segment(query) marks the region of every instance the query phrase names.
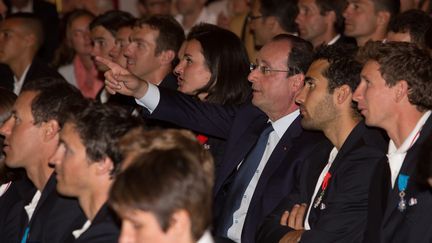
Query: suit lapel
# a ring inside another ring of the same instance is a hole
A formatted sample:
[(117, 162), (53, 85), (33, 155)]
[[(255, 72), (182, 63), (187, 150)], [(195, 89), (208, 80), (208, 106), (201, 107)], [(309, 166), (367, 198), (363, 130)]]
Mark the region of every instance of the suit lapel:
[[(255, 190), (254, 195), (260, 195), (264, 189), (266, 185), (267, 180), (274, 174), (275, 170), (277, 170), (282, 162), (283, 162), (286, 155), (291, 149), (293, 144), (293, 140), (301, 134), (302, 130), (300, 122), (300, 116), (298, 116), (289, 127), (277, 144), (268, 160), (268, 161), (263, 171)], [(258, 201), (252, 199), (251, 202), (250, 208), (253, 207), (253, 203), (255, 203)]]
[[(418, 139), (415, 143), (408, 151), (402, 165), (400, 172), (404, 174), (408, 174), (410, 177), (406, 191), (405, 200), (409, 200), (413, 195), (413, 189), (415, 188), (412, 178), (416, 172), (415, 170), (418, 157), (418, 152), (422, 145), (426, 140), (429, 135), (432, 131), (432, 114), (427, 120), (422, 129), (420, 135)], [(400, 198), (399, 195), (399, 191), (397, 187), (397, 183), (398, 177), (396, 180), (394, 188), (390, 190), (388, 197), (388, 201), (383, 220), (383, 225), (387, 225), (386, 224), (393, 214), (398, 213), (402, 215), (397, 209)]]
[[(321, 203), (316, 209), (313, 205), (317, 197), (319, 196), (322, 191), (321, 184), (317, 193), (311, 202), (312, 206), (311, 211), (309, 217), (309, 225), (313, 226), (321, 210), (320, 208), (321, 204), (325, 204), (327, 196), (330, 191), (331, 185), (333, 184), (334, 178), (336, 174), (338, 169), (343, 162), (346, 154), (347, 154), (355, 148), (359, 146), (359, 143), (362, 138), (362, 135), (365, 131), (365, 125), (361, 120), (357, 125), (351, 132), (338, 152), (336, 157), (333, 162), (329, 170), (331, 177), (329, 181), (328, 187), (322, 198)], [(314, 187), (315, 188), (318, 178), (322, 171), (325, 166), (325, 163), (324, 165), (316, 178)], [(309, 196), (312, 197), (312, 194)], [(312, 192), (313, 193), (314, 188)]]
[(265, 118), (261, 119), (257, 119), (250, 123), (250, 124), (239, 137), (238, 141), (236, 141), (236, 151), (227, 154), (233, 155), (223, 160), (230, 162), (228, 163), (223, 163), (219, 169), (217, 175), (218, 180), (215, 186), (215, 193), (218, 192), (225, 182), (229, 181), (229, 177), (236, 171), (239, 164), (247, 155), (257, 141), (260, 135), (266, 124), (266, 119)]
[(41, 196), (34, 211), (32, 219), (29, 223), (29, 226), (33, 221), (33, 220), (39, 211), (43, 210), (42, 207), (43, 207), (45, 202), (55, 189), (56, 183), (56, 181), (54, 173), (53, 172), (41, 193)]

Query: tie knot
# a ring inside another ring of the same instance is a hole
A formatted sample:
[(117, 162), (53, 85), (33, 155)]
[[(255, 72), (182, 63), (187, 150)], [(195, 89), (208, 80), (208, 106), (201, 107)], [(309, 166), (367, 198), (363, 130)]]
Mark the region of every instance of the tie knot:
[(262, 130), (261, 136), (267, 136), (274, 130), (271, 122), (267, 122), (265, 126), (263, 132)]

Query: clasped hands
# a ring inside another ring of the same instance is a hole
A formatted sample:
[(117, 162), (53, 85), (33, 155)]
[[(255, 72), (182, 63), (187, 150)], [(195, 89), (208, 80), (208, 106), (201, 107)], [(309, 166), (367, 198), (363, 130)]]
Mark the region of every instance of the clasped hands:
[(304, 226), (303, 228), (305, 217), (305, 215), (307, 211), (308, 207), (306, 204), (295, 204), (291, 210), (292, 211), (285, 211), (281, 217), (280, 222), (281, 226), (286, 226), (291, 228), (294, 229), (285, 235), (279, 242), (280, 243), (294, 243), (299, 242), (304, 231)]

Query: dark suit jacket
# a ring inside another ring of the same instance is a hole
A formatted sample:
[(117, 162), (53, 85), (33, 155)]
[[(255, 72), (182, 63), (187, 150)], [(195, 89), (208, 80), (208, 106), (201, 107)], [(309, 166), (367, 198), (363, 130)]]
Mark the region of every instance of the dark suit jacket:
[(13, 74), (9, 67), (7, 65), (3, 64), (0, 63), (0, 87), (4, 88), (13, 92), (14, 86)]
[[(386, 143), (380, 132), (366, 128), (363, 122), (360, 122), (352, 131), (338, 153), (329, 171), (331, 178), (320, 205), (316, 208), (312, 207), (309, 216), (309, 224), (312, 230), (304, 231), (300, 242), (361, 242), (363, 235), (363, 230), (366, 224), (369, 186), (375, 166), (385, 155), (384, 151)], [(333, 146), (329, 143), (322, 145), (315, 150), (308, 159), (303, 169), (302, 175), (294, 191), (284, 199), (272, 214), (268, 216), (258, 235), (258, 242), (277, 242), (292, 229), (288, 227), (280, 225), (280, 218), (285, 210), (290, 211), (295, 204), (305, 203), (309, 205), (314, 204), (317, 196), (311, 201), (318, 178), (327, 163), (330, 151)], [(317, 195), (323, 190), (320, 188)]]
[(432, 116), (430, 116), (424, 125), (416, 142), (408, 151), (401, 168), (400, 173), (406, 174), (410, 176), (407, 188), (405, 192), (405, 198), (408, 204), (411, 198), (416, 199), (416, 203), (407, 205), (406, 211), (401, 212), (397, 209), (400, 198), (396, 179), (395, 187), (391, 190), (390, 181), (390, 177), (387, 160), (383, 160), (377, 169), (372, 184), (378, 186), (371, 186), (370, 191), (370, 199), (369, 207), (368, 224), (364, 242), (395, 242), (432, 242), (432, 218), (431, 214), (432, 202), (432, 195), (430, 191), (416, 183), (416, 166), (419, 159), (419, 153), (420, 149), (427, 139), (432, 133)]
[(334, 43), (334, 45), (341, 44), (349, 44), (354, 45), (356, 46), (357, 44), (356, 39), (351, 37), (348, 37), (342, 34), (341, 33), (341, 37)]
[(166, 75), (166, 76), (159, 85), (159, 87), (167, 88), (168, 89), (173, 90), (177, 90), (178, 86), (178, 84), (177, 79), (175, 75), (171, 73), (170, 73)]
[[(39, 59), (35, 58), (30, 66), (26, 76), (24, 80), (24, 84), (27, 82), (37, 79), (42, 78), (48, 77), (64, 79), (62, 75), (57, 72), (58, 71), (50, 67), (44, 62)], [(2, 77), (2, 82), (4, 82), (8, 84), (8, 86), (11, 86), (13, 91), (14, 83), (14, 75), (11, 70), (10, 72), (4, 71), (6, 75)]]
[[(226, 140), (226, 151), (220, 166), (216, 172), (216, 179), (214, 189), (214, 205), (215, 227), (218, 227), (218, 218), (221, 214), (222, 206), (227, 197), (227, 193), (238, 165), (255, 144), (266, 123), (269, 119), (261, 110), (249, 103), (240, 107), (215, 105), (201, 102), (182, 94), (160, 88), (161, 97), (159, 105), (150, 117), (169, 121), (198, 132), (221, 138)], [(242, 234), (242, 242), (253, 242), (255, 233), (260, 222), (277, 206), (281, 199), (289, 193), (294, 183), (294, 179), (299, 167), (308, 154), (324, 137), (321, 133), (307, 132), (302, 129), (300, 123), (300, 118), (297, 118), (291, 125), (280, 140), (272, 153), (255, 189), (248, 211)]]
[(0, 198), (0, 242), (8, 241), (5, 239), (18, 239), (20, 236), (17, 227), (19, 225), (19, 221), (16, 215), (10, 215), (11, 210), (16, 204), (20, 204), (24, 200), (31, 200), (36, 191), (36, 189), (32, 183), (26, 176), (18, 180), (13, 181), (9, 188)]
[[(109, 208), (107, 204), (104, 204), (100, 210), (99, 210), (91, 224), (91, 226), (84, 232), (83, 232), (81, 236), (76, 239), (74, 237), (71, 233), (63, 243), (83, 243), (87, 242), (98, 243), (98, 242), (103, 243), (117, 243), (120, 232), (119, 224), (116, 221), (115, 214)], [(81, 224), (78, 228), (82, 228)]]
[(75, 227), (76, 229), (75, 223), (81, 219), (81, 226), (85, 221), (84, 215), (79, 207), (77, 200), (63, 197), (58, 194), (56, 190), (56, 181), (54, 173), (53, 173), (42, 192), (41, 196), (31, 219), (29, 223), (27, 214), (24, 209), (25, 205), (29, 204), (33, 196), (34, 195), (28, 196), (25, 199), (18, 202), (11, 208), (8, 216), (8, 220), (13, 223), (11, 231), (16, 232), (14, 235), (18, 235), (18, 238), (2, 239), (1, 242), (20, 242), (27, 226), (30, 226), (29, 236), (27, 242), (48, 242), (53, 243), (58, 242), (62, 242), (66, 235), (70, 234)]

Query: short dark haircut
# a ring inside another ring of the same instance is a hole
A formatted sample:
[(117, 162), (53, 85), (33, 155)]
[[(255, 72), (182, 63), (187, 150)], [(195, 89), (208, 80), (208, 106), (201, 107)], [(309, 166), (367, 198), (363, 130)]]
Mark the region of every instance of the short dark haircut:
[(42, 46), (45, 40), (43, 24), (42, 25), (42, 20), (36, 15), (32, 13), (28, 13), (20, 12), (19, 13), (15, 13), (13, 14), (7, 15), (6, 20), (9, 20), (16, 19), (22, 22), (22, 23), (21, 27), (26, 29), (26, 31), (35, 35), (36, 39), (37, 50)]
[(97, 26), (101, 26), (108, 30), (114, 37), (122, 24), (133, 19), (135, 18), (129, 13), (124, 11), (116, 10), (110, 10), (103, 14), (98, 16), (90, 23), (89, 28), (91, 30), (97, 27)]
[(432, 24), (432, 19), (429, 15), (424, 12), (420, 10), (416, 10), (412, 9), (414, 10), (409, 10), (399, 14), (395, 16), (395, 18), (389, 23), (388, 30), (395, 33), (408, 33), (411, 38), (411, 42), (418, 44), (421, 47), (426, 47), (425, 40), (425, 34), (428, 29)]
[(260, 12), (264, 18), (267, 17), (272, 16), (277, 18), (281, 27), (287, 32), (294, 33), (298, 32), (297, 24), (295, 23), (295, 19), (299, 12), (296, 0), (255, 0), (261, 2)]
[(208, 180), (209, 172), (204, 170), (203, 163), (211, 165), (212, 163), (211, 155), (196, 140), (184, 149), (174, 148), (163, 150), (154, 150), (138, 155), (126, 170), (118, 174), (110, 192), (109, 202), (117, 212), (124, 210), (141, 210), (154, 214), (162, 230), (166, 232), (170, 227), (172, 216), (177, 210), (186, 210), (191, 220), (191, 232), (192, 236), (195, 241), (199, 239), (210, 225), (211, 221), (212, 187), (212, 182)]
[(140, 28), (144, 25), (148, 25), (151, 29), (158, 30), (159, 34), (156, 40), (156, 44), (155, 55), (157, 55), (164, 51), (172, 50), (177, 54), (182, 44), (185, 39), (184, 31), (182, 27), (175, 19), (175, 18), (169, 15), (155, 15), (150, 17), (139, 19), (136, 23), (136, 27)]
[(197, 139), (195, 134), (188, 130), (178, 129), (157, 129), (147, 130), (142, 127), (138, 127), (131, 130), (120, 139), (119, 146), (122, 154), (126, 157), (134, 157), (140, 154), (148, 153), (154, 150), (158, 150), (159, 151), (175, 149), (186, 150), (193, 150), (196, 155), (201, 157), (201, 163), (205, 172), (208, 176), (207, 177), (209, 184), (213, 184), (214, 178), (214, 167), (213, 160), (208, 160), (208, 153), (206, 150), (202, 150), (202, 145), (197, 143)]
[(346, 0), (316, 0), (316, 4), (320, 10), (320, 14), (323, 16), (327, 13), (333, 11), (335, 12), (336, 20), (334, 24), (334, 27), (337, 33), (343, 33), (344, 31), (344, 20), (343, 13), (346, 6)]
[(374, 6), (376, 12), (381, 11), (385, 11), (390, 13), (391, 15), (391, 19), (395, 16), (400, 12), (400, 0), (369, 0), (373, 2)]
[(249, 71), (249, 61), (246, 50), (241, 40), (232, 32), (215, 25), (207, 24), (201, 24), (192, 28), (187, 38), (188, 41), (195, 40), (199, 42), (201, 46), (201, 51), (205, 59), (205, 63), (210, 71), (211, 75), (210, 79), (204, 87), (198, 90), (196, 95), (203, 93), (208, 93), (206, 101), (211, 103), (235, 105), (245, 103), (250, 96), (251, 90), (248, 80)]
[[(360, 83), (360, 74), (362, 69), (362, 65), (356, 58), (357, 51), (358, 49), (356, 45), (352, 44), (338, 44), (336, 45), (323, 45), (318, 48), (315, 55), (314, 60), (323, 60), (327, 61), (329, 65), (326, 69), (322, 74), (328, 81), (328, 91), (331, 95), (336, 88), (340, 87), (343, 85), (348, 85), (353, 94)], [(352, 102), (352, 108), (354, 116), (360, 116), (355, 102)]]
[(73, 110), (75, 106), (81, 104), (85, 101), (80, 91), (75, 87), (63, 79), (55, 78), (41, 78), (25, 82), (22, 88), (21, 93), (29, 91), (37, 93), (32, 102), (31, 107), (31, 111), (34, 118), (34, 123), (37, 124), (51, 120), (56, 120), (61, 127), (64, 123), (63, 114)]
[(67, 124), (71, 124), (77, 132), (86, 150), (87, 157), (92, 161), (99, 161), (107, 157), (111, 159), (114, 165), (113, 174), (117, 172), (120, 164), (123, 159), (123, 155), (120, 150), (118, 144), (119, 139), (130, 130), (134, 128), (142, 125), (141, 120), (130, 115), (130, 112), (118, 106), (112, 105), (102, 104), (98, 102), (92, 101), (80, 111), (67, 114), (65, 119)]
[(411, 104), (417, 106), (417, 109), (421, 111), (432, 108), (432, 58), (427, 52), (413, 43), (399, 42), (387, 42), (385, 43), (377, 41), (376, 42), (368, 41), (365, 46), (360, 49), (358, 57), (361, 62), (365, 63), (368, 61), (376, 61), (380, 66), (379, 70), (387, 86), (391, 87), (401, 80), (405, 80), (408, 84), (408, 98)]
[(288, 57), (288, 61), (287, 66), (289, 69), (288, 75), (290, 76), (301, 73), (305, 74), (313, 60), (314, 52), (313, 47), (311, 43), (299, 37), (293, 35), (285, 34), (280, 34), (272, 38), (272, 41), (288, 41), (291, 45), (291, 49), (290, 53), (287, 53)]
[(337, 45), (324, 45), (319, 47), (316, 51), (315, 55), (314, 60), (325, 60), (330, 64), (323, 74), (323, 75), (328, 81), (328, 89), (329, 93), (333, 93), (334, 89), (339, 87), (343, 85), (348, 85), (353, 93), (355, 91), (360, 82), (360, 76), (362, 65), (355, 57), (358, 49), (357, 46), (349, 44), (339, 44)]

